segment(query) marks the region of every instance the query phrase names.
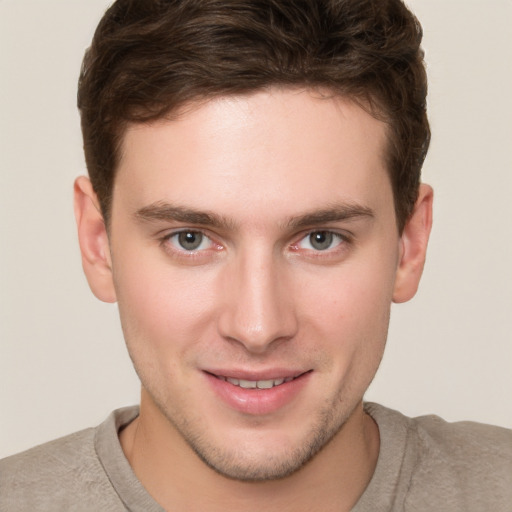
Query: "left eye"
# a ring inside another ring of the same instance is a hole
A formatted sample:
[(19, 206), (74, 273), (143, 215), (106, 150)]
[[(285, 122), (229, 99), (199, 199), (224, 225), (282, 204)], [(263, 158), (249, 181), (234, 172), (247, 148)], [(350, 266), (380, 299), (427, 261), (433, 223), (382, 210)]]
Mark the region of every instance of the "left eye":
[(198, 231), (180, 231), (180, 232), (173, 234), (168, 238), (171, 244), (178, 249), (188, 251), (197, 251), (207, 249), (212, 246), (212, 241), (204, 234)]
[(329, 231), (316, 231), (310, 233), (300, 241), (297, 245), (299, 248), (317, 251), (325, 251), (333, 248), (339, 245), (343, 242), (343, 237), (336, 233)]

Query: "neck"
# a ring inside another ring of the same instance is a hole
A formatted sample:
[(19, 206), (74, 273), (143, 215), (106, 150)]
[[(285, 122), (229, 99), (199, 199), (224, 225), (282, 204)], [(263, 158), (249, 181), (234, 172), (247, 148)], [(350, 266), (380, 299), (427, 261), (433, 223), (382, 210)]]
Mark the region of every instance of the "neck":
[(283, 479), (260, 482), (246, 482), (229, 479), (210, 468), (200, 459), (143, 391), (139, 417), (121, 432), (120, 439), (123, 450), (136, 475), (151, 496), (166, 510), (180, 510), (218, 512), (229, 510), (236, 512), (259, 512), (263, 510), (270, 512), (297, 512), (314, 510), (331, 511), (348, 511), (353, 507), (371, 479), (377, 461), (379, 449), (379, 436), (377, 424), (363, 411), (362, 403), (358, 405), (339, 432), (334, 437), (311, 461), (298, 471)]

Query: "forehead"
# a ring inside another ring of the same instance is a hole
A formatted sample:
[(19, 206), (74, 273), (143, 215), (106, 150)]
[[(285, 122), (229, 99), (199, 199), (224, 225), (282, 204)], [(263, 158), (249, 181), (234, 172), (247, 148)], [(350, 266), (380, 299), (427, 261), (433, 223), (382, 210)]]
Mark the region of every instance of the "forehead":
[(223, 97), (191, 105), (174, 118), (147, 124), (132, 125), (126, 130), (114, 190), (114, 211), (117, 202), (135, 210), (158, 201), (177, 202), (194, 208), (217, 211), (222, 208), (228, 214), (249, 208), (259, 212), (268, 211), (290, 215), (295, 202), (309, 210), (322, 202), (392, 202), (389, 180), (385, 167), (386, 125), (374, 118), (353, 102), (345, 98), (322, 95), (319, 91), (274, 89), (249, 95)]

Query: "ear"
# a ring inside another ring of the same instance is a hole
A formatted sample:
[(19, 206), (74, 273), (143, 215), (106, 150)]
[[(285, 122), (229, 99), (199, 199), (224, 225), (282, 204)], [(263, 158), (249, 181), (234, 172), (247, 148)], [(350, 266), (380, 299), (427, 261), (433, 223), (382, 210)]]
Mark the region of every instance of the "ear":
[(432, 216), (433, 190), (429, 185), (421, 184), (418, 197), (412, 213), (405, 226), (400, 241), (400, 253), (393, 295), (393, 301), (397, 303), (405, 302), (411, 299), (416, 293), (423, 270), (425, 260), (428, 241), (432, 225)]
[(84, 176), (76, 178), (74, 185), (74, 209), (78, 232), (79, 242), (82, 258), (82, 265), (91, 290), (97, 298), (105, 302), (116, 302), (116, 297), (113, 280), (111, 256), (106, 226), (99, 206), (99, 202), (89, 179)]

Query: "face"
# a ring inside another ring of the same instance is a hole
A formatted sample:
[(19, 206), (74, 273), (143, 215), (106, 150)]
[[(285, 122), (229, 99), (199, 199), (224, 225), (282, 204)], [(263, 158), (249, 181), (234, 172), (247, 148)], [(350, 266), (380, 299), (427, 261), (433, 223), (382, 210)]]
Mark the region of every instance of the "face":
[(385, 126), (348, 100), (321, 97), (319, 93), (289, 90), (273, 90), (240, 97), (225, 97), (197, 105), (177, 119), (133, 126), (126, 133), (113, 195), (110, 241), (113, 282), (127, 345), (144, 390), (144, 396), (165, 419), (173, 436), (186, 441), (207, 464), (228, 477), (248, 480), (278, 478), (292, 473), (315, 455), (338, 432), (360, 402), (377, 369), (385, 345), (389, 314), (404, 244), (397, 232), (390, 181), (384, 166)]

